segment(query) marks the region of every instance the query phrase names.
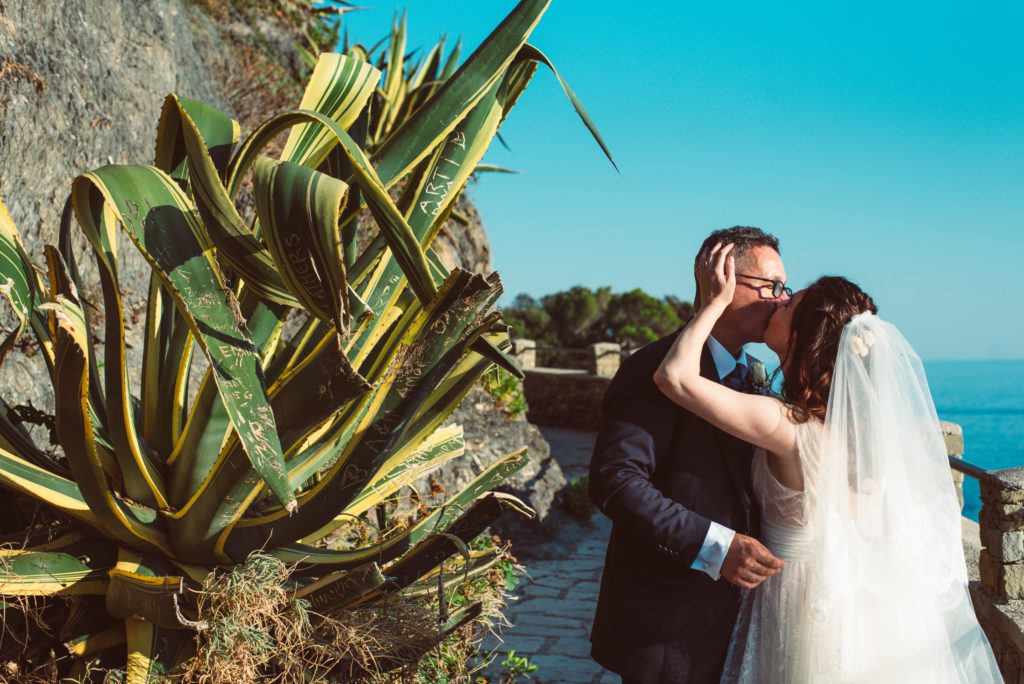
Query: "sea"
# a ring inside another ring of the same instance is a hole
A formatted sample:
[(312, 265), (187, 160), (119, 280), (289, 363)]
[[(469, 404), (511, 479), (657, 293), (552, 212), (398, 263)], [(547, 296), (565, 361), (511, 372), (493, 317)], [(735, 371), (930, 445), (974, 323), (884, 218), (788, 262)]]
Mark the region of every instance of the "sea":
[[(961, 424), (964, 436), (964, 460), (989, 470), (1024, 466), (1024, 360), (988, 360), (984, 361), (924, 361), (924, 368), (939, 418)], [(966, 476), (964, 484), (964, 516), (976, 521), (980, 509), (979, 486), (977, 480)]]

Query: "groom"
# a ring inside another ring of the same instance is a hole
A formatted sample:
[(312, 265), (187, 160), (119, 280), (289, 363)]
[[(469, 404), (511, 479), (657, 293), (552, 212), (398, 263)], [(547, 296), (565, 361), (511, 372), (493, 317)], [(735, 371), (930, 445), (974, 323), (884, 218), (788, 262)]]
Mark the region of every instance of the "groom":
[[(624, 684), (718, 682), (739, 606), (740, 588), (753, 588), (783, 566), (757, 539), (760, 513), (752, 497), (750, 470), (753, 447), (727, 434), (670, 401), (656, 387), (652, 377), (678, 332), (642, 348), (625, 361), (607, 390), (589, 474), (589, 496), (613, 522), (591, 639), (593, 659), (623, 677)], [(718, 242), (733, 243), (737, 284), (734, 299), (715, 326), (701, 358), (701, 374), (735, 388), (750, 389), (743, 344), (762, 341), (772, 313), (785, 296), (785, 274), (777, 239), (754, 227), (735, 227), (711, 233), (697, 254), (700, 260)], [(693, 303), (700, 307), (700, 292)]]

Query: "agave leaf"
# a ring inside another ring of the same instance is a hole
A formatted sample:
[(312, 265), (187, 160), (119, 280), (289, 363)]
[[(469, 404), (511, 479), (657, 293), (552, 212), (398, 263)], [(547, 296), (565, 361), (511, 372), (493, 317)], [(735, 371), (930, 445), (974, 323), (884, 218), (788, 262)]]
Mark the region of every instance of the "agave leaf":
[(523, 172), (520, 170), (516, 170), (491, 164), (478, 163), (473, 171), (474, 174), (479, 173), (498, 173), (518, 175)]
[(467, 544), (502, 515), (503, 505), (500, 499), (492, 495), (485, 495), (471, 505), (442, 533), (431, 534), (402, 556), (399, 560), (385, 568), (389, 580), (377, 591), (381, 595), (388, 595), (405, 588), (456, 553), (461, 552), (468, 556)]
[(165, 628), (145, 620), (129, 618), (124, 621), (127, 640), (127, 653), (126, 684), (160, 684), (167, 681), (172, 670), (177, 663), (187, 661), (195, 652), (195, 640), (192, 634), (185, 630)]
[[(212, 368), (207, 370), (191, 410), (184, 430), (166, 463), (171, 469), (170, 498), (174, 506), (181, 507), (193, 496), (207, 476), (232, 433), (232, 421), (219, 394)], [(261, 366), (266, 366), (275, 349), (274, 340), (278, 337), (287, 308), (261, 299), (250, 292), (244, 292), (239, 304), (254, 346), (261, 354)]]
[(436, 80), (440, 65), (440, 61), (444, 51), (445, 41), (445, 37), (442, 35), (438, 43), (433, 46), (423, 59), (413, 75), (409, 80), (409, 87), (411, 91), (421, 87), (428, 82), (432, 82)]
[(0, 594), (10, 596), (84, 595), (102, 595), (106, 592), (108, 583), (107, 573), (110, 567), (89, 558), (82, 559), (72, 554), (57, 552), (2, 549), (0, 553)]
[[(380, 77), (380, 72), (362, 59), (334, 53), (321, 53), (298, 108), (327, 115), (341, 128), (347, 130), (358, 118)], [(315, 122), (308, 122), (291, 129), (280, 159), (314, 168), (318, 166), (337, 142), (331, 132)]]
[(203, 221), (197, 225), (218, 249), (218, 256), (234, 269), (260, 296), (273, 302), (290, 306), (299, 304), (293, 294), (288, 291), (274, 267), (270, 255), (239, 215), (222, 179), (222, 174), (215, 165), (198, 125), (188, 111), (172, 96), (169, 100), (178, 104), (178, 116), (170, 118), (180, 124), (179, 133), (187, 154), (189, 186)]
[[(431, 244), (477, 162), (482, 156), (500, 121), (501, 105), (494, 101), (500, 87), (496, 83), (488, 94), (460, 123), (443, 144), (437, 147), (414, 192), (410, 193), (411, 212), (407, 215), (409, 228), (423, 249)], [(358, 290), (373, 310), (384, 310), (397, 297), (404, 284), (404, 272), (399, 263), (385, 252), (375, 267), (373, 274), (364, 279), (363, 270), (370, 264), (364, 259), (359, 260), (353, 270), (353, 280), (362, 283)], [(371, 254), (377, 251), (377, 245), (372, 245), (366, 252)], [(384, 235), (374, 241), (384, 241)]]
[(481, 312), (489, 307), (496, 295), (493, 285), (479, 277), (458, 269), (409, 328), (399, 354), (383, 379), (365, 400), (372, 406), (357, 429), (358, 439), (350, 440), (343, 454), (318, 484), (302, 495), (301, 507), (297, 514), (285, 519), (280, 512), (243, 521), (233, 526), (219, 525), (226, 535), (223, 546), (230, 557), (239, 558), (266, 544), (271, 536), (288, 539), (306, 535), (333, 519), (366, 485), (404, 430), (406, 422), (436, 386), (457, 363), (469, 345), (483, 333), (484, 329), (476, 326)]
[[(300, 575), (317, 575), (335, 570), (351, 569), (370, 560), (385, 563), (395, 559), (434, 532), (445, 531), (452, 522), (474, 505), (474, 501), (486, 497), (498, 498), (486, 493), (510, 475), (523, 467), (528, 461), (525, 448), (505, 457), (488, 468), (457, 494), (406, 530), (374, 546), (352, 550), (335, 551), (320, 549), (302, 544), (293, 544), (271, 551), (272, 555), (287, 563), (299, 563), (295, 571)], [(302, 541), (312, 543), (313, 534)], [(338, 528), (338, 522), (330, 530)]]
[[(450, 213), (477, 163), (482, 157), (504, 115), (509, 99), (519, 95), (510, 91), (510, 78), (494, 84), (449, 136), (443, 145), (438, 146), (412, 195), (408, 226), (424, 248), (431, 244)], [(371, 275), (364, 277), (363, 271), (370, 265), (366, 259), (359, 260), (353, 268), (353, 279), (363, 283), (361, 293), (370, 307), (376, 310), (385, 310), (404, 285), (403, 273), (398, 264), (385, 252)], [(511, 359), (496, 349), (486, 340), (481, 340), (473, 347), (492, 361), (522, 378), (522, 372)], [(374, 340), (372, 327), (367, 333), (368, 341), (356, 341), (353, 346), (371, 344)], [(447, 271), (434, 256), (434, 268), (440, 275), (447, 276)], [(373, 254), (379, 248), (371, 243), (365, 254)]]
[[(328, 335), (303, 362), (280, 378), (271, 389), (271, 404), (282, 446), (289, 451), (348, 403), (369, 392), (372, 388), (350, 365), (332, 335)], [(198, 531), (216, 529), (208, 521), (218, 522), (227, 510), (234, 514), (245, 509), (260, 492), (260, 484), (247, 475), (244, 453), (237, 447), (237, 439), (233, 437), (223, 449), (197, 492), (180, 511), (169, 516), (180, 540), (179, 551), (186, 558), (207, 558), (215, 541), (208, 532), (204, 535)], [(290, 474), (297, 487), (300, 481)]]
[(316, 112), (297, 110), (277, 115), (261, 124), (239, 148), (231, 165), (228, 192), (233, 196), (244, 173), (254, 163), (260, 152), (279, 132), (301, 123), (318, 122), (327, 128), (337, 140), (352, 166), (354, 173), (348, 184), (358, 185), (385, 239), (409, 280), (414, 291), (422, 301), (429, 301), (435, 290), (423, 252), (404, 219), (395, 206), (373, 166), (351, 136), (326, 115)]
[[(61, 277), (55, 272), (49, 272), (50, 288), (50, 301), (55, 300), (58, 294), (78, 299), (76, 284), (83, 282), (77, 266), (77, 261), (74, 251), (72, 238), (76, 223), (71, 192), (68, 193), (62, 213), (58, 236), (57, 248), (63, 261), (63, 266), (70, 278)], [(105, 391), (100, 380), (101, 376), (98, 355), (92, 352), (95, 348), (94, 335), (87, 318), (85, 324), (86, 348), (89, 352), (89, 409), (91, 417), (99, 429), (97, 438), (109, 447), (109, 441), (106, 436), (106, 425), (108, 420)], [(49, 337), (54, 338), (56, 334), (56, 324), (55, 315), (51, 313), (47, 318)], [(55, 360), (49, 363), (51, 379), (55, 377)], [(57, 268), (56, 259), (50, 259), (47, 265), (50, 270)], [(51, 350), (50, 356), (55, 358), (55, 351)]]
[(458, 66), (458, 61), (461, 55), (462, 41), (461, 36), (457, 42), (437, 79), (442, 82), (447, 81), (455, 72)]
[(420, 406), (397, 441), (395, 448), (396, 453), (405, 453), (408, 449), (416, 447), (427, 435), (431, 435), (454, 411), (491, 365), (490, 361), (475, 352), (470, 352), (465, 355), (442, 382), (438, 383), (435, 390)]
[[(502, 549), (495, 547), (470, 551), (468, 560), (464, 558), (457, 559), (454, 566), (444, 576), (443, 583), (445, 590), (452, 590), (469, 579), (476, 577), (492, 568), (504, 555)], [(437, 582), (442, 569), (442, 565), (438, 565), (401, 592), (402, 597), (408, 598), (419, 596), (424, 597), (434, 595), (437, 591)]]
[(125, 623), (121, 622), (96, 633), (79, 633), (64, 644), (70, 654), (79, 659), (95, 655), (109, 648), (122, 644), (126, 642)]
[(577, 113), (611, 163), (618, 170), (617, 166), (591, 118), (582, 104), (564, 79), (555, 68), (548, 58), (539, 50), (532, 45), (524, 44), (520, 51), (519, 56), (526, 59), (531, 59), (548, 66), (555, 75)]
[(398, 180), (447, 137), (462, 118), (485, 94), (502, 75), (530, 34), (551, 0), (522, 0), (477, 49), (444, 83), (429, 101), (417, 110), (416, 115), (402, 123), (372, 156), (380, 178), (388, 185)]
[(328, 336), (300, 364), (281, 377), (271, 390), (271, 403), (278, 421), (278, 428), (284, 447), (289, 449), (320, 426), (322, 422), (335, 415), (350, 402), (372, 390), (372, 386), (356, 372), (333, 338)]
[(286, 286), (306, 310), (323, 319), (332, 322), (339, 333), (346, 332), (349, 313), (346, 309), (347, 284), (338, 222), (347, 197), (348, 187), (344, 182), (292, 162), (276, 162), (267, 157), (262, 157), (255, 162), (253, 178), (257, 213), (271, 257)]
[[(155, 508), (167, 507), (166, 488), (158, 459), (138, 433), (129, 377), (125, 341), (125, 319), (117, 263), (116, 223), (110, 210), (100, 203), (89, 215), (91, 221), (83, 220), (85, 208), (78, 192), (73, 191), (72, 201), (86, 237), (93, 249), (97, 262), (103, 293), (105, 316), (105, 379), (107, 420), (103, 427), (107, 430), (127, 496), (133, 500)], [(62, 258), (56, 249), (48, 246), (46, 252), (52, 287), (67, 298), (74, 297), (74, 287)], [(61, 380), (55, 376), (54, 385)], [(87, 334), (83, 341), (89, 343)]]
[(130, 547), (170, 554), (170, 544), (160, 524), (155, 520), (153, 511), (130, 505), (116, 496), (104, 468), (88, 403), (89, 371), (86, 350), (85, 318), (78, 301), (59, 295), (56, 302), (44, 306), (53, 310), (57, 324), (55, 343), (55, 394), (57, 432), (79, 489), (91, 512), (101, 523), (105, 533)]
[(402, 104), (405, 82), (405, 52), (407, 32), (407, 12), (403, 11), (400, 25), (398, 21), (397, 12), (393, 22), (392, 32), (388, 50), (387, 67), (383, 92), (385, 107), (385, 115), (381, 116), (379, 129), (375, 138), (379, 139), (383, 131), (391, 130)]
[(347, 607), (366, 595), (376, 590), (385, 583), (386, 579), (377, 563), (369, 562), (350, 571), (339, 571), (328, 574), (296, 591), (293, 597), (308, 600), (310, 609), (322, 615), (329, 615)]
[[(109, 166), (76, 178), (73, 187), (73, 201), (79, 221), (95, 246), (100, 235), (107, 235), (107, 245), (115, 226), (115, 210), (122, 209), (119, 220), (133, 241), (161, 277), (210, 361), (221, 398), (254, 467), (281, 503), (290, 509), (295, 507), (295, 497), (289, 486), (272, 413), (262, 384), (260, 360), (249, 338), (242, 329), (237, 302), (227, 288), (184, 195), (169, 176), (152, 167)], [(125, 411), (124, 433), (134, 435), (131, 413)]]
[(96, 529), (103, 529), (101, 524), (89, 507), (76, 483), (33, 464), (22, 458), (12, 450), (5, 448), (5, 440), (0, 439), (0, 483), (12, 490), (25, 494), (61, 512), (85, 523)]
[(146, 323), (146, 332), (142, 368), (142, 437), (158, 454), (171, 454), (176, 440), (180, 437), (184, 423), (188, 376), (194, 349), (194, 336), (174, 305), (173, 297), (166, 289), (156, 273), (151, 274)]
[(293, 333), (291, 337), (276, 348), (266, 372), (268, 377), (273, 378), (280, 377), (287, 371), (299, 364), (316, 345), (327, 337), (327, 325), (321, 320), (314, 316), (308, 316), (301, 326)]
[(155, 158), (155, 166), (173, 178), (183, 190), (187, 190), (189, 165), (187, 159), (188, 145), (182, 119), (183, 115), (189, 119), (202, 140), (211, 162), (221, 177), (225, 175), (233, 147), (237, 142), (239, 135), (238, 123), (218, 110), (204, 103), (174, 94), (165, 97), (158, 128)]
[(453, 425), (446, 428), (434, 431), (425, 439), (421, 441), (415, 451), (411, 448), (397, 449), (379, 469), (380, 476), (369, 484), (353, 501), (346, 509), (345, 516), (358, 516), (384, 501), (404, 486), (410, 486), (420, 478), (449, 460), (461, 456), (464, 452), (464, 440), (461, 427)]
[[(154, 272), (151, 277), (142, 377), (143, 433), (147, 441), (160, 453), (169, 454), (175, 441), (179, 438), (184, 420), (185, 396), (194, 340), (186, 322), (174, 305), (171, 293), (166, 291), (158, 274)], [(170, 95), (164, 101), (158, 128), (155, 165), (174, 179), (184, 191), (189, 192), (186, 132), (197, 131), (217, 175), (223, 176), (240, 131), (237, 122), (208, 105), (188, 98)], [(188, 130), (182, 120), (183, 112), (192, 125)]]
[(4, 204), (0, 200), (0, 292), (20, 324), (0, 344), (0, 365), (30, 323), (36, 301), (42, 298), (43, 288), (39, 277), (21, 242), (20, 237)]
[[(150, 624), (174, 629), (182, 629), (190, 624), (182, 614), (179, 598), (184, 592), (185, 578), (176, 574), (176, 570), (163, 558), (135, 553), (125, 549), (119, 549), (117, 565), (109, 571), (109, 587), (106, 593), (106, 608), (108, 613), (116, 617), (128, 620), (134, 619), (143, 620)], [(129, 628), (129, 641), (131, 641), (131, 632)]]

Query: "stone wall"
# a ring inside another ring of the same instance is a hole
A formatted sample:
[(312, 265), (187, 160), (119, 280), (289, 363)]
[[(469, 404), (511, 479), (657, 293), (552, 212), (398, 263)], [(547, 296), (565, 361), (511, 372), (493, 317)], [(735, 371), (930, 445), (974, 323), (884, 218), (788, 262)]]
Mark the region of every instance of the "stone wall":
[(611, 378), (576, 370), (545, 368), (525, 370), (524, 391), (528, 407), (528, 417), (531, 422), (540, 425), (571, 428), (581, 430), (594, 430), (598, 428), (602, 401)]
[(528, 418), (534, 424), (594, 431), (598, 428), (602, 401), (611, 379), (618, 370), (622, 356), (621, 348), (617, 343), (593, 343), (586, 349), (588, 370), (565, 369), (535, 366), (537, 344), (527, 339), (515, 339), (513, 343), (513, 351), (526, 376), (524, 380), (524, 392), (528, 406)]
[(972, 584), (972, 593), (979, 618), (993, 646), (1006, 683), (1024, 684), (1024, 467), (987, 472), (980, 478), (982, 507), (979, 517), (979, 568), (980, 582)]

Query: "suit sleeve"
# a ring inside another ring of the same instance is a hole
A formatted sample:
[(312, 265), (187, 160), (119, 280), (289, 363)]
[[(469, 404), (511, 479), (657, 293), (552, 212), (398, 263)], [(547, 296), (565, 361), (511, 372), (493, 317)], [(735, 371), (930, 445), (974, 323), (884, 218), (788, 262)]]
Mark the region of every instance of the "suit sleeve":
[(682, 565), (691, 568), (707, 536), (711, 521), (664, 495), (652, 482), (656, 464), (672, 443), (678, 411), (675, 405), (660, 393), (653, 381), (653, 375), (660, 358), (638, 358), (642, 351), (625, 363), (609, 387), (603, 406), (602, 426), (597, 436), (588, 478), (590, 497), (601, 511), (629, 533), (647, 541), (662, 554)]

